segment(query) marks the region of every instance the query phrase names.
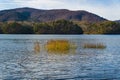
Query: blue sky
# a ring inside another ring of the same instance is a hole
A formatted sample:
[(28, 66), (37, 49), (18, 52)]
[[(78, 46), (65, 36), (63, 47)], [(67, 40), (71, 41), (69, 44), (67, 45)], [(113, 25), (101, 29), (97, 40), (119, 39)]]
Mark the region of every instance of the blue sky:
[(106, 18), (110, 20), (116, 20), (120, 19), (120, 0), (0, 0), (0, 10), (9, 9), (17, 8), (22, 7), (28, 7), (40, 9), (63, 9), (78, 10), (85, 10), (96, 14), (101, 16), (102, 17)]

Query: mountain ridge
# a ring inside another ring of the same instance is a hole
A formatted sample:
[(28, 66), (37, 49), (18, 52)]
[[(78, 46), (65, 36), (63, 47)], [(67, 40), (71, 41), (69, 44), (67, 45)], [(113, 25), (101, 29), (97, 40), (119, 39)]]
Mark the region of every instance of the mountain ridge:
[(65, 9), (54, 9), (48, 10), (38, 9), (26, 7), (22, 8), (20, 8), (12, 9), (4, 10), (0, 11), (0, 22), (11, 21), (26, 21), (41, 22), (45, 22), (58, 20), (63, 19), (73, 21), (78, 21), (93, 22), (97, 22), (106, 21), (107, 19), (101, 17), (95, 14), (91, 13), (87, 11), (81, 10), (74, 11)]
[(115, 22), (119, 22), (120, 24), (120, 20), (116, 20)]

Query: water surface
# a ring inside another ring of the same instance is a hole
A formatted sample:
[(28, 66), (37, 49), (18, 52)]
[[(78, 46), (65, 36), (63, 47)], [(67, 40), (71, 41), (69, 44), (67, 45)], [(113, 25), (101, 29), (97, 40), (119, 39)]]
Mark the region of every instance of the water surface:
[[(82, 79), (89, 80), (94, 79), (92, 80), (106, 79), (111, 80), (116, 79), (120, 80), (120, 35), (0, 35), (0, 79), (7, 80), (21, 80), (19, 79), (26, 80), (35, 80), (33, 79), (42, 80), (78, 80)], [(64, 40), (69, 42), (70, 48), (64, 54), (65, 49), (61, 49), (64, 51), (59, 51), (57, 50), (52, 52), (52, 53), (48, 51), (45, 47), (50, 40)], [(102, 44), (107, 47), (102, 49), (96, 48), (84, 48), (84, 44)], [(74, 48), (70, 46), (74, 45)]]

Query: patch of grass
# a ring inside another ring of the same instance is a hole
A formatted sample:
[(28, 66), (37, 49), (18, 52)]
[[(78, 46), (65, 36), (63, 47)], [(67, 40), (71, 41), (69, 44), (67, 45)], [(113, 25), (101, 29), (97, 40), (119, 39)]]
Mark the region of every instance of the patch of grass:
[(51, 40), (47, 42), (46, 47), (47, 51), (51, 53), (68, 53), (70, 49), (70, 45), (69, 41), (65, 40)]
[(95, 44), (91, 43), (87, 43), (85, 44), (84, 44), (83, 48), (87, 48), (98, 49), (105, 49), (107, 47), (103, 44), (99, 43)]
[(40, 53), (40, 47), (39, 42), (35, 42), (34, 45), (34, 52), (36, 53)]

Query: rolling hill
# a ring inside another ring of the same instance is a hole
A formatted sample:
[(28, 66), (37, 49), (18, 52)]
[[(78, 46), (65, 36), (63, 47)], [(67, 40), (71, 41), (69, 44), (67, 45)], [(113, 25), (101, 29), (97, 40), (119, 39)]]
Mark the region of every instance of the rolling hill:
[(48, 10), (43, 10), (31, 8), (24, 7), (26, 8), (20, 8), (5, 10), (0, 11), (0, 22), (11, 21), (25, 21), (40, 22), (45, 22), (58, 20), (62, 19), (74, 21), (78, 21), (93, 22), (99, 22), (107, 20), (99, 16), (89, 12), (81, 10), (77, 11), (72, 11), (64, 9)]

